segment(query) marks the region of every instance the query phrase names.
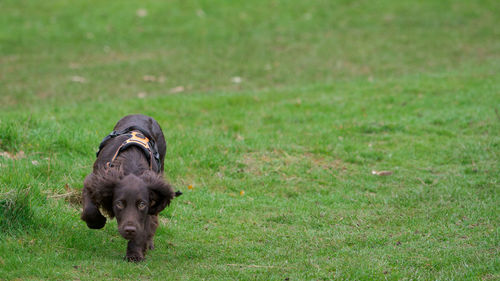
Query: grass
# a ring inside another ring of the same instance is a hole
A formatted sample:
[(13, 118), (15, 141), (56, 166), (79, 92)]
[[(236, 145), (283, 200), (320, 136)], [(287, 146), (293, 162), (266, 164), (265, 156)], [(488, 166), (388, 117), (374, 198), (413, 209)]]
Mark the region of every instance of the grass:
[[(85, 1), (2, 1), (0, 23), (0, 244), (0, 279), (68, 279), (277, 280), (384, 279), (495, 280), (500, 278), (499, 244), (500, 68), (499, 4), (495, 1), (421, 1), (413, 3), (388, 1), (253, 1), (169, 1), (121, 2)], [(145, 262), (138, 264), (124, 262), (125, 241), (118, 236), (115, 220), (99, 231), (89, 230), (79, 218), (78, 194), (86, 174), (90, 172), (98, 144), (121, 116), (132, 113), (150, 114), (159, 121), (167, 137), (166, 177), (185, 194), (163, 213), (156, 240), (157, 249), (149, 253)], [(373, 176), (372, 171), (391, 170), (390, 176)], [(148, 11), (142, 18), (139, 8)]]

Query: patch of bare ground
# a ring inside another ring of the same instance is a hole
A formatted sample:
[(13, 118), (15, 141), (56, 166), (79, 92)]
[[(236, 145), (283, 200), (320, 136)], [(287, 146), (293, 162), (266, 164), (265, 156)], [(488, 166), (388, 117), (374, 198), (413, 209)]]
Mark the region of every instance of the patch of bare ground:
[(272, 172), (282, 173), (291, 168), (306, 168), (308, 173), (320, 170), (335, 173), (337, 174), (347, 170), (346, 162), (345, 164), (342, 160), (308, 152), (290, 154), (282, 150), (272, 150), (274, 151), (258, 152), (251, 152), (244, 154), (239, 162), (244, 165), (243, 172), (258, 176), (262, 176)]
[(74, 188), (70, 187), (67, 183), (64, 187), (66, 192), (62, 193), (54, 193), (50, 192), (47, 196), (49, 198), (59, 199), (63, 199), (73, 207), (75, 208), (79, 208), (83, 205), (82, 204), (81, 190)]

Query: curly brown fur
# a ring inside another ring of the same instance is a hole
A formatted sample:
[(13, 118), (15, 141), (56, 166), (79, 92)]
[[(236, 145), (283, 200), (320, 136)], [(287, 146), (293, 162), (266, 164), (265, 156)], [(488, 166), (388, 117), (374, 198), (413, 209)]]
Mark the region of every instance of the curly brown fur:
[(84, 181), (84, 189), (88, 190), (88, 193), (93, 203), (108, 216), (111, 218), (115, 217), (113, 210), (113, 204), (112, 199), (114, 190), (118, 183), (122, 180), (124, 176), (123, 172), (117, 169), (106, 169), (104, 170), (89, 174)]
[(172, 188), (171, 185), (164, 181), (161, 175), (156, 174), (150, 171), (147, 171), (141, 176), (142, 180), (146, 183), (150, 191), (150, 195), (151, 205), (149, 209), (149, 214), (156, 215), (161, 212), (164, 208), (170, 204), (171, 200), (175, 197), (175, 193)]

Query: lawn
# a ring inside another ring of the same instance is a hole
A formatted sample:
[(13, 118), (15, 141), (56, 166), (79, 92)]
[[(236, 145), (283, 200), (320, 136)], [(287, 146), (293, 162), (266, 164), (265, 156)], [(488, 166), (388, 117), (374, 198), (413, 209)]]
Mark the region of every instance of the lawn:
[[(500, 280), (500, 17), (500, 1), (194, 1), (18, 1), (0, 1), (0, 237), (0, 280), (374, 280)], [(145, 263), (124, 262), (126, 241), (119, 236), (114, 220), (101, 230), (90, 230), (79, 218), (81, 207), (79, 199), (84, 177), (90, 173), (98, 145), (122, 116), (133, 113), (152, 115), (162, 127), (168, 142), (165, 177), (184, 194), (162, 213), (154, 251), (148, 252)]]

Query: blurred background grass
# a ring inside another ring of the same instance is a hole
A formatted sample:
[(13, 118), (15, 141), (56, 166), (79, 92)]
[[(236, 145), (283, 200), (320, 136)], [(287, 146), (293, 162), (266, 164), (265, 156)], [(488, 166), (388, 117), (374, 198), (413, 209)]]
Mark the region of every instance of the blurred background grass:
[[(484, 72), (498, 71), (499, 30), (498, 1), (432, 1), (404, 2), (388, 0), (374, 1), (275, 1), (133, 1), (1, 1), (0, 6), (2, 13), (0, 20), (0, 50), (1, 103), (4, 108), (16, 105), (25, 107), (36, 102), (60, 103), (87, 100), (101, 100), (107, 97), (134, 97), (141, 93), (148, 95), (162, 95), (174, 92), (202, 92), (252, 90), (336, 82), (351, 79), (377, 79), (453, 71), (469, 73), (471, 69), (482, 68)], [(234, 83), (233, 77), (240, 77), (242, 82)]]

